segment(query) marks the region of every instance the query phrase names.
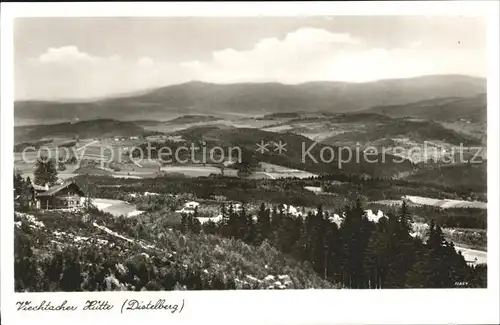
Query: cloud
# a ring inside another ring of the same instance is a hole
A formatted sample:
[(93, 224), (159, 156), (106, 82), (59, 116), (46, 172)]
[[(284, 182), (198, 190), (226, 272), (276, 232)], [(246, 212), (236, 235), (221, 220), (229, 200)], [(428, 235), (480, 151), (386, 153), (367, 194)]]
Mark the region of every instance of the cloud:
[(113, 55), (108, 59), (112, 62), (118, 62), (122, 60), (122, 57), (119, 55)]
[(276, 38), (265, 38), (256, 43), (252, 49), (247, 51), (237, 51), (233, 49), (225, 49), (221, 51), (214, 51), (213, 58), (215, 64), (232, 65), (246, 64), (261, 66), (265, 65), (280, 66), (287, 66), (303, 63), (303, 59), (316, 60), (320, 59), (336, 50), (339, 50), (350, 46), (362, 44), (361, 40), (353, 37), (348, 34), (336, 34), (322, 29), (312, 28), (302, 28), (292, 32), (288, 33), (282, 41)]
[(347, 33), (334, 33), (327, 31), (323, 29), (311, 28), (302, 28), (287, 34), (284, 43), (289, 43), (306, 44), (304, 43), (315, 44), (327, 43), (334, 44), (334, 43), (341, 44), (359, 44), (363, 42), (359, 39), (354, 37)]
[(84, 52), (82, 52), (75, 46), (65, 46), (57, 48), (48, 48), (46, 52), (42, 54), (38, 57), (39, 62), (44, 63), (69, 63), (85, 61), (93, 61), (99, 59), (96, 57), (94, 57)]
[(409, 47), (412, 48), (421, 48), (423, 44), (424, 43), (420, 40), (416, 40), (418, 41), (414, 41), (409, 44)]
[(182, 78), (181, 66), (165, 62), (156, 62), (148, 56), (137, 58), (123, 57), (118, 54), (107, 56), (98, 56), (81, 50), (75, 46), (64, 46), (57, 48), (50, 48), (40, 55), (25, 61), (18, 61), (15, 71), (16, 87), (16, 98), (46, 99), (61, 98), (79, 98), (98, 97), (115, 93), (121, 93), (160, 86), (167, 84), (188, 81)]
[(288, 83), (297, 83), (316, 80), (328, 80), (362, 82), (380, 79), (413, 77), (427, 74), (458, 73), (478, 75), (478, 71), (485, 71), (484, 62), (471, 62), (470, 58), (476, 58), (481, 55), (481, 49), (424, 48), (421, 40), (409, 42), (406, 47), (387, 49), (370, 47), (367, 41), (346, 33), (333, 33), (326, 30), (314, 28), (301, 28), (287, 34), (282, 39), (274, 38), (261, 39), (249, 50), (238, 50), (230, 48), (212, 52), (212, 60), (183, 62), (181, 66), (189, 70), (193, 75), (192, 79), (224, 83), (228, 82), (261, 81), (274, 81)]
[(201, 62), (196, 60), (194, 61), (181, 62), (180, 65), (181, 67), (189, 69), (195, 69), (200, 67), (201, 66)]
[(152, 67), (154, 65), (154, 61), (151, 58), (147, 57), (141, 57), (138, 61), (138, 65), (142, 67), (149, 68), (147, 67)]
[(193, 75), (192, 79), (201, 79), (206, 81), (223, 82), (256, 81), (277, 81), (294, 83), (308, 80), (324, 68), (325, 64), (337, 53), (351, 49), (362, 48), (364, 44), (363, 40), (346, 33), (333, 33), (323, 29), (305, 27), (296, 30), (285, 35), (282, 39), (274, 38), (265, 38), (258, 41), (251, 49), (240, 51), (230, 48), (214, 51), (211, 60), (203, 62), (195, 61), (184, 62), (179, 65), (189, 70)]

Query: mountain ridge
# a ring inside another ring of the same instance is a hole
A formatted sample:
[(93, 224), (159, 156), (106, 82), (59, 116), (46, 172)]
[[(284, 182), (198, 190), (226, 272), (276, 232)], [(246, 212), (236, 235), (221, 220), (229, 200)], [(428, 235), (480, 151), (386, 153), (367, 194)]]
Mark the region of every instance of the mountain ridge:
[(247, 114), (277, 113), (302, 110), (307, 111), (349, 112), (365, 110), (378, 106), (397, 105), (442, 97), (467, 97), (486, 92), (486, 79), (459, 75), (434, 75), (403, 79), (389, 79), (372, 82), (358, 83), (331, 81), (314, 81), (291, 85), (279, 83), (245, 83), (217, 84), (195, 81), (158, 88), (135, 95), (109, 98), (92, 101), (67, 102), (39, 100), (18, 101), (14, 102), (14, 113), (17, 124), (25, 120), (45, 121), (49, 120), (70, 121), (77, 119), (84, 120), (99, 118), (111, 118), (125, 120), (148, 119), (166, 119), (175, 114), (207, 114), (214, 115), (227, 112)]

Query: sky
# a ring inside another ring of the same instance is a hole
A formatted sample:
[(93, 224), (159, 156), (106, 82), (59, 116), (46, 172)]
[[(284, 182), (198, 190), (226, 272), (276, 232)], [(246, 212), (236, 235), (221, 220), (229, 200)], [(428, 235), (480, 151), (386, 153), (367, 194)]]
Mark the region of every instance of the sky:
[(310, 81), (336, 81), (363, 82), (383, 79), (404, 78), (435, 74), (462, 74), (486, 78), (486, 22), (480, 18), (464, 17), (343, 16), (317, 17), (249, 17), (109, 18), (17, 18), (14, 27), (15, 99), (85, 99), (127, 93), (195, 80), (217, 83), (252, 82), (277, 82), (292, 84)]

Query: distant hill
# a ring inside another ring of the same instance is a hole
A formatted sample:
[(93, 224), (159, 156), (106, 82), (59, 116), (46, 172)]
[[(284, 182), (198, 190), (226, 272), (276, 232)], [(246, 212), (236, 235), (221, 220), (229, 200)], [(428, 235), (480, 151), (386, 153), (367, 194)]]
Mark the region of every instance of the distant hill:
[(459, 164), (440, 166), (438, 168), (422, 169), (406, 178), (408, 180), (417, 181), (422, 183), (435, 184), (460, 189), (466, 189), (472, 192), (482, 192), (486, 193), (487, 189), (487, 162), (483, 161), (482, 163), (475, 163)]
[(429, 120), (451, 122), (463, 120), (479, 123), (483, 123), (486, 121), (487, 109), (487, 99), (485, 93), (470, 97), (455, 97), (437, 98), (405, 104), (384, 106), (377, 106), (365, 111), (372, 113), (383, 114), (392, 117), (410, 117)]
[(486, 92), (486, 83), (485, 79), (459, 75), (436, 75), (405, 79), (395, 79), (361, 83), (331, 82), (311, 82), (295, 85), (288, 85), (277, 83), (252, 83), (214, 84), (202, 82), (191, 82), (164, 87), (134, 95), (83, 102), (15, 101), (15, 119), (17, 124), (25, 120), (36, 121), (40, 124), (45, 120), (64, 120), (71, 121), (75, 119), (85, 120), (99, 118), (118, 118), (122, 120), (155, 119), (165, 119), (166, 116), (187, 114), (203, 114), (232, 113), (252, 115), (300, 111), (349, 112), (368, 109), (375, 106), (397, 105), (442, 97), (474, 96)]
[(213, 116), (207, 115), (184, 115), (179, 117), (178, 117), (168, 121), (165, 123), (174, 124), (187, 124), (191, 123), (210, 122), (215, 121), (219, 120), (219, 119)]
[(283, 112), (281, 113), (277, 113), (267, 114), (257, 119), (271, 120), (276, 119), (301, 118), (301, 114), (297, 112)]
[[(371, 113), (359, 112), (354, 112), (352, 113), (340, 113), (342, 114), (334, 113), (324, 113), (327, 120), (330, 122), (341, 123), (372, 123), (387, 122), (393, 120), (389, 117), (384, 115)], [(325, 120), (325, 118), (321, 119)]]
[(418, 143), (423, 143), (426, 141), (441, 141), (452, 144), (458, 145), (462, 144), (467, 145), (480, 145), (481, 141), (474, 137), (459, 133), (453, 130), (443, 127), (440, 123), (429, 121), (417, 121), (402, 119), (394, 119), (381, 124), (374, 124), (366, 125), (362, 131), (357, 130), (352, 132), (345, 132), (325, 139), (322, 143), (332, 144), (349, 141), (354, 142), (366, 143), (373, 142), (379, 139), (383, 139), (403, 137)]
[(75, 170), (74, 173), (80, 175), (94, 175), (107, 176), (111, 176), (112, 174), (113, 173), (109, 171), (101, 168), (95, 167), (82, 167)]
[(80, 138), (97, 138), (121, 136), (144, 136), (151, 133), (131, 122), (118, 121), (109, 119), (97, 119), (70, 123), (71, 122), (48, 125), (43, 125), (23, 126), (15, 127), (14, 132), (15, 143), (19, 142), (54, 137), (65, 137), (72, 138), (76, 136)]

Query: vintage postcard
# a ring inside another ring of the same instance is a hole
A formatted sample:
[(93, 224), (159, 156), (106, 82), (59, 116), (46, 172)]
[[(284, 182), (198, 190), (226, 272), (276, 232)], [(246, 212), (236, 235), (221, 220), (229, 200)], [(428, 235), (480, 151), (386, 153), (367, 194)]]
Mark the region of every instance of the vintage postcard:
[(498, 2), (328, 3), (162, 3), (2, 5), (1, 315), (5, 324), (89, 322), (304, 324), (365, 323), (498, 323), (498, 297), (499, 211)]

